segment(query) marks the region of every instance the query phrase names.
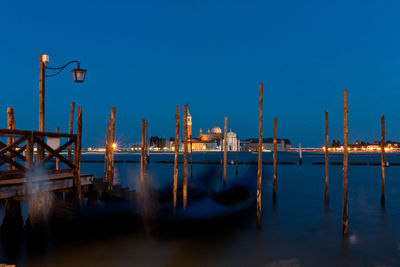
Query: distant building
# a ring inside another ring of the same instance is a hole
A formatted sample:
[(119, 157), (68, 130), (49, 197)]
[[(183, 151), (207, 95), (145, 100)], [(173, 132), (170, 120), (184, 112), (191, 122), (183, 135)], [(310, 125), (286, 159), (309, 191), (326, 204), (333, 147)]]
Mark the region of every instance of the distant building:
[(238, 147), (238, 143), (240, 149), (240, 140), (238, 140), (237, 135), (236, 133), (232, 132), (231, 128), (230, 130), (227, 134), (227, 151), (237, 151)]
[(206, 134), (202, 133), (202, 129), (200, 129), (200, 133), (198, 137), (196, 137), (192, 138), (192, 150), (195, 151), (215, 150), (219, 148), (222, 142), (223, 136), (222, 132), (220, 128), (216, 123), (214, 127), (210, 132), (209, 128)]
[[(201, 151), (220, 150), (222, 144), (223, 146), (223, 141), (224, 135), (220, 127), (216, 124), (211, 130), (211, 132), (208, 128), (207, 133), (203, 133), (202, 129), (201, 129), (198, 137), (192, 137), (192, 116), (188, 110), (187, 122), (188, 120), (188, 127), (189, 143), (191, 138), (192, 146), (192, 151)], [(227, 151), (236, 151), (237, 147), (237, 134), (230, 130), (227, 134)]]
[[(250, 138), (246, 140), (241, 140), (241, 151), (246, 151), (250, 152), (259, 150), (258, 149), (258, 138)], [(289, 139), (277, 139), (277, 151), (280, 152), (286, 152), (291, 150), (291, 144)], [(263, 138), (263, 142), (262, 147), (263, 145), (263, 151), (273, 151), (273, 138)]]

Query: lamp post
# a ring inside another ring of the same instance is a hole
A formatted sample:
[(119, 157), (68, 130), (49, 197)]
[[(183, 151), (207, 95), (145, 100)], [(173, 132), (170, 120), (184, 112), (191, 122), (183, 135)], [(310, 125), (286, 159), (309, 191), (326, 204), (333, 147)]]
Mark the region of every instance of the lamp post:
[[(67, 66), (73, 63), (77, 63), (77, 67), (71, 71), (72, 73), (74, 82), (83, 82), (85, 78), (86, 70), (84, 69), (80, 69), (80, 61), (71, 61), (60, 67), (54, 68), (46, 66), (49, 61), (49, 56), (41, 53), (40, 57), (39, 74), (39, 131), (44, 132), (45, 130), (45, 77), (53, 77), (57, 75), (63, 71)], [(44, 153), (43, 148), (38, 150), (38, 155), (39, 159), (43, 159)], [(53, 74), (46, 75), (46, 69), (53, 70), (59, 70)]]

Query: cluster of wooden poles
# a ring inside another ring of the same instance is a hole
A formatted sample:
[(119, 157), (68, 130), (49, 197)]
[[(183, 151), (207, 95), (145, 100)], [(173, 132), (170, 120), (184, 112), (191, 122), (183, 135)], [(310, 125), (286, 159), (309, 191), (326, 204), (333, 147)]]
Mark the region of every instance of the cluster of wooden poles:
[[(348, 144), (348, 104), (347, 89), (344, 89), (343, 94), (343, 140), (344, 144), (343, 163), (343, 204), (342, 231), (343, 235), (348, 235)], [(263, 84), (260, 82), (259, 95), (259, 133), (258, 156), (258, 167), (257, 190), (257, 227), (260, 228), (261, 220), (261, 193), (262, 171), (262, 147), (263, 131), (262, 127), (263, 119), (262, 109), (263, 105)], [(328, 153), (329, 140), (328, 111), (325, 111), (325, 205), (328, 205), (329, 201), (328, 185), (329, 181), (329, 151)], [(381, 172), (382, 176), (381, 199), (382, 206), (385, 201), (385, 169), (386, 165), (385, 160), (385, 119), (383, 115), (381, 117)], [(276, 201), (277, 188), (276, 190), (277, 182), (277, 119), (274, 117), (273, 159), (273, 201)], [(301, 144), (299, 144), (299, 164), (301, 164)]]
[[(343, 91), (344, 110), (343, 125), (343, 140), (344, 144), (343, 165), (343, 234), (348, 235), (348, 112), (347, 89)], [(257, 228), (260, 229), (261, 223), (261, 191), (262, 179), (263, 123), (263, 84), (259, 83), (259, 128), (258, 151), (257, 192)], [(187, 204), (188, 174), (188, 162), (189, 144), (191, 159), (190, 161), (192, 177), (192, 138), (188, 131), (188, 106), (184, 104), (183, 137), (183, 180), (182, 193), (183, 207), (186, 208)], [(109, 123), (107, 129), (106, 154), (105, 157), (105, 181), (108, 182), (108, 192), (112, 191), (114, 165), (113, 162), (113, 147), (115, 135), (115, 108), (112, 108)], [(174, 163), (173, 186), (173, 207), (176, 208), (178, 195), (178, 161), (180, 142), (179, 136), (180, 126), (180, 113), (179, 106), (176, 106), (175, 124)], [(141, 153), (141, 162), (140, 179), (141, 183), (146, 182), (146, 165), (148, 162), (148, 148), (147, 137), (148, 121), (143, 119), (142, 124)], [(328, 185), (329, 183), (329, 151), (328, 153), (329, 140), (328, 111), (325, 111), (325, 204), (328, 205), (329, 201)], [(277, 190), (277, 118), (274, 118), (273, 143), (273, 201), (276, 202)], [(383, 115), (381, 118), (381, 128), (382, 132), (381, 141), (381, 157), (382, 183), (381, 202), (384, 203), (385, 198), (385, 119)], [(226, 182), (227, 152), (227, 131), (228, 119), (225, 115), (224, 122), (224, 128), (223, 145), (221, 142), (221, 168), (223, 165), (223, 181)], [(299, 144), (299, 164), (301, 164), (301, 144)], [(236, 158), (236, 175), (238, 172), (238, 152)], [(71, 107), (71, 118), (73, 118), (73, 103)], [(70, 121), (70, 133), (72, 130), (71, 126), (72, 119)], [(12, 120), (8, 124), (12, 127)], [(70, 158), (70, 149), (68, 153)]]

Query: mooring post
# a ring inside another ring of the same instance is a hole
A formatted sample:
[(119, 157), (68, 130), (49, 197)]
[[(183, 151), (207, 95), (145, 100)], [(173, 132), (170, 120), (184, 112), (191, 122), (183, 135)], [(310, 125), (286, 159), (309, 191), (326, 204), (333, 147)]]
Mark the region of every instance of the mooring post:
[(74, 164), (76, 169), (75, 172), (75, 176), (76, 196), (79, 202), (80, 207), (84, 206), (83, 205), (83, 201), (81, 187), (80, 167), (81, 161), (81, 150), (82, 130), (82, 108), (78, 105), (77, 112), (77, 139), (75, 144), (76, 148), (74, 152)]
[(263, 103), (263, 85), (261, 82), (259, 85), (259, 128), (258, 149), (258, 162), (257, 183), (257, 229), (261, 229), (261, 195), (262, 175), (262, 153), (263, 131), (263, 115), (262, 111)]
[(236, 176), (238, 176), (238, 156), (239, 152), (238, 154), (239, 150), (239, 140), (237, 136), (236, 139)]
[(109, 152), (108, 159), (108, 171), (107, 169), (108, 175), (107, 174), (108, 179), (108, 187), (107, 189), (109, 197), (112, 197), (113, 182), (114, 170), (114, 157), (115, 129), (116, 109), (117, 108), (113, 107), (111, 108), (110, 123), (109, 121), (110, 129), (110, 138), (109, 147), (108, 154)]
[(31, 195), (32, 193), (32, 174), (31, 174), (29, 169), (33, 166), (34, 156), (34, 142), (33, 135), (30, 135), (27, 140), (26, 143), (26, 155), (25, 166), (27, 170), (27, 185), (25, 194)]
[(229, 117), (225, 116), (224, 125), (224, 169), (223, 173), (224, 177), (224, 183), (226, 182), (226, 178), (227, 164), (227, 132), (228, 118)]
[(173, 191), (173, 207), (176, 208), (177, 200), (178, 177), (178, 167), (179, 147), (179, 127), (180, 121), (179, 114), (180, 116), (179, 107), (178, 105), (176, 108), (176, 113), (175, 117), (176, 121), (175, 136), (175, 144), (174, 142), (175, 148), (174, 164)]
[(382, 184), (381, 199), (381, 203), (384, 204), (385, 200), (385, 118), (382, 114), (381, 119), (381, 162), (382, 180)]
[[(56, 158), (56, 170), (59, 170), (59, 158)], [(58, 125), (56, 128), (56, 133), (60, 133), (58, 132), (60, 131)]]
[[(74, 118), (75, 102), (72, 102), (71, 105), (70, 113), (69, 126), (69, 134), (72, 135), (73, 133), (73, 126)], [(72, 145), (71, 144), (68, 148), (67, 157), (68, 161), (71, 161), (72, 147)]]
[[(45, 130), (45, 78), (46, 62), (44, 58), (45, 55), (42, 53), (40, 54), (39, 67), (39, 131), (44, 132)], [(37, 145), (37, 160), (39, 161), (43, 159), (44, 157), (44, 148), (39, 145)]]
[(108, 173), (109, 167), (109, 151), (111, 147), (111, 127), (110, 123), (111, 119), (111, 114), (109, 117), (109, 121), (107, 125), (106, 138), (105, 156), (104, 175), (104, 182), (110, 183), (109, 182), (109, 171)]
[(149, 164), (149, 156), (148, 152), (149, 154), (148, 147), (148, 122), (149, 121), (145, 120), (145, 133), (144, 150), (145, 152), (144, 157), (145, 161), (144, 159), (145, 174), (146, 176), (146, 166), (148, 162)]
[(300, 142), (299, 144), (299, 150), (298, 148), (299, 156), (299, 165), (302, 165), (302, 147)]
[(140, 175), (140, 180), (142, 184), (144, 181), (144, 153), (145, 153), (144, 149), (144, 144), (145, 126), (145, 121), (146, 120), (142, 119), (142, 123), (141, 138), (141, 158)]
[(329, 137), (328, 118), (328, 111), (325, 111), (325, 204), (328, 204), (329, 200), (328, 188), (329, 180)]
[(277, 118), (274, 118), (274, 123), (273, 142), (273, 199), (274, 203), (276, 201), (277, 191)]
[[(8, 109), (7, 107), (7, 128), (11, 130), (14, 130), (15, 128), (14, 111), (14, 109), (9, 107)], [(8, 137), (7, 140), (7, 144), (9, 145), (13, 143), (14, 142), (14, 138), (12, 137)], [(14, 168), (14, 166), (10, 164), (7, 164), (8, 170), (13, 170)], [(7, 156), (11, 158), (12, 155), (11, 152), (7, 152)]]
[(347, 235), (348, 233), (348, 178), (348, 108), (347, 93), (347, 89), (344, 89), (343, 93), (344, 107), (344, 123), (343, 127), (344, 127), (343, 131), (344, 135), (344, 144), (343, 165), (343, 235)]
[(220, 160), (220, 178), (222, 182), (223, 174), (223, 141), (224, 143), (223, 137), (221, 137), (220, 142), (220, 153), (221, 151)]
[(187, 193), (188, 173), (188, 126), (188, 108), (186, 104), (184, 106), (184, 168), (183, 187), (183, 207), (186, 208), (187, 202)]
[[(8, 230), (13, 231), (17, 231), (22, 229), (23, 225), (23, 218), (21, 212), (20, 202), (12, 199), (6, 199), (5, 205), (4, 216), (3, 221), (1, 226), (3, 230), (8, 231)], [(9, 107), (7, 110), (7, 128), (11, 130), (15, 130), (14, 109)], [(14, 141), (14, 137), (7, 137), (7, 145), (11, 145)], [(8, 170), (12, 170), (15, 168), (11, 164), (7, 164)], [(6, 154), (10, 157), (13, 155), (9, 152)]]
[(190, 170), (191, 174), (190, 175), (192, 179), (193, 175), (193, 171), (192, 166), (193, 158), (192, 151), (193, 153), (192, 148), (193, 148), (192, 145), (192, 136), (190, 133)]

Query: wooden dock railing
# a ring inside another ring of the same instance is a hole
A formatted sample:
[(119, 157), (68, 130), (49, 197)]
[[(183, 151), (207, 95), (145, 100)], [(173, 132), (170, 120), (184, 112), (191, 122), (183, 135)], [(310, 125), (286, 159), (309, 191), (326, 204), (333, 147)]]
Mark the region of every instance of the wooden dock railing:
[[(46, 171), (49, 173), (59, 175), (63, 173), (67, 174), (72, 173), (74, 178), (73, 185), (75, 187), (79, 201), (81, 201), (80, 161), (81, 151), (81, 130), (78, 128), (78, 134), (73, 134), (46, 132), (6, 129), (0, 129), (0, 138), (5, 137), (13, 141), (7, 144), (0, 140), (0, 167), (5, 164), (9, 164), (15, 168), (12, 170), (0, 170), (0, 180), (15, 178), (26, 178), (28, 183), (27, 188), (27, 194), (32, 194), (32, 175), (38, 173), (47, 174), (42, 172), (46, 169), (45, 164), (51, 160), (56, 159), (65, 164), (65, 168), (56, 170)], [(60, 138), (60, 144), (57, 148), (53, 148), (44, 142), (46, 137), (55, 138)], [(74, 145), (73, 160), (69, 160), (60, 153)], [(44, 154), (42, 159), (36, 153), (36, 160), (34, 151), (35, 145), (37, 150), (42, 149), (47, 152), (47, 156)], [(61, 140), (67, 140), (62, 143)], [(40, 168), (41, 172), (37, 172)]]

